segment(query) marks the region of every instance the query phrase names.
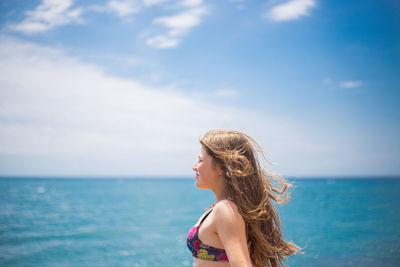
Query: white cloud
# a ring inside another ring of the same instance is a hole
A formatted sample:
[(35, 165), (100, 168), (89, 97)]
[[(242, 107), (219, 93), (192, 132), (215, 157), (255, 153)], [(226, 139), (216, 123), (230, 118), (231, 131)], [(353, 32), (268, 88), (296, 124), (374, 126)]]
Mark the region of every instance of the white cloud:
[(140, 8), (139, 4), (137, 1), (133, 0), (112, 0), (108, 2), (108, 7), (115, 12), (121, 17), (124, 17), (131, 14), (139, 12)]
[(26, 18), (21, 22), (17, 24), (12, 24), (7, 27), (11, 30), (26, 33), (33, 33), (44, 32), (49, 30), (55, 27), (81, 21), (80, 16), (82, 14), (82, 10), (78, 8), (74, 9), (70, 9), (73, 3), (72, 0), (43, 0), (41, 4), (34, 10), (28, 11), (26, 13)]
[(195, 7), (197, 8), (192, 8), (173, 16), (167, 16), (156, 18), (152, 23), (159, 24), (168, 29), (167, 33), (161, 34), (151, 37), (146, 40), (146, 44), (158, 48), (169, 48), (176, 47), (179, 43), (182, 37), (192, 28), (200, 24), (203, 16), (208, 13), (206, 7)]
[(147, 39), (146, 42), (147, 45), (159, 48), (171, 48), (176, 47), (179, 43), (179, 39), (173, 37), (168, 35), (158, 35)]
[(348, 89), (352, 88), (356, 88), (362, 86), (363, 84), (363, 82), (359, 80), (354, 80), (356, 81), (343, 81), (339, 83), (340, 87), (344, 88), (348, 88)]
[(266, 13), (265, 12), (264, 17), (273, 21), (278, 21), (276, 22), (295, 20), (303, 16), (308, 16), (310, 9), (316, 5), (314, 0), (292, 0), (283, 4), (275, 6)]
[(183, 30), (191, 28), (198, 25), (201, 21), (201, 16), (205, 14), (206, 10), (203, 8), (198, 8), (194, 9), (189, 10), (176, 15), (172, 16), (161, 17), (154, 20), (154, 23), (157, 23), (162, 25), (168, 28), (173, 29)]
[(148, 6), (157, 5), (165, 2), (169, 0), (144, 0), (142, 1), (145, 6)]
[(111, 13), (115, 14), (121, 18), (125, 18), (129, 15), (137, 13), (141, 10), (141, 4), (137, 1), (139, 0), (111, 0), (106, 3), (107, 4), (101, 5), (92, 5), (86, 8), (88, 9), (97, 12), (107, 13)]
[[(185, 0), (174, 3), (175, 8), (186, 9), (176, 15), (158, 17), (153, 20), (153, 25), (160, 25), (167, 30), (159, 32), (147, 37), (145, 41), (147, 45), (159, 48), (172, 48), (177, 46), (181, 41), (184, 35), (192, 28), (198, 25), (202, 22), (202, 17), (208, 12), (206, 7), (203, 4), (203, 0)], [(72, 8), (73, 0), (42, 0), (42, 3), (35, 9), (26, 12), (26, 18), (21, 22), (17, 24), (11, 24), (7, 26), (9, 30), (27, 33), (33, 33), (44, 32), (59, 26), (74, 23), (78, 23), (83, 21), (81, 17), (83, 10), (82, 8)], [(84, 9), (96, 12), (113, 13), (117, 14), (120, 18), (124, 18), (132, 14), (137, 13), (143, 8), (161, 4), (168, 0), (109, 0), (105, 5), (90, 5)]]
[(107, 75), (98, 67), (80, 62), (60, 51), (20, 41), (2, 36), (0, 40), (0, 132), (0, 173), (41, 175), (46, 174), (71, 175), (191, 175), (190, 168), (197, 155), (199, 147), (198, 140), (199, 136), (210, 128), (232, 128), (242, 130), (259, 140), (275, 158), (283, 154), (299, 157), (306, 151), (325, 149), (324, 147), (311, 148), (302, 136), (304, 132), (301, 125), (297, 122), (282, 118), (276, 118), (215, 103), (204, 97), (186, 95), (179, 90), (151, 88), (132, 79), (124, 79)]
[(197, 7), (202, 5), (203, 4), (203, 0), (183, 0), (181, 3), (182, 6), (189, 7)]

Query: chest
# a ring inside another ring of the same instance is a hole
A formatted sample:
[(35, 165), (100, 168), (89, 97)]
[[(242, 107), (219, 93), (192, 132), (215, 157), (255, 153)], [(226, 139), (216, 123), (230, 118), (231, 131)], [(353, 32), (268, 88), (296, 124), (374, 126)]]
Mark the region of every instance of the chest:
[(223, 248), (222, 242), (221, 242), (217, 232), (216, 221), (214, 217), (213, 217), (211, 213), (201, 224), (199, 228), (198, 226), (197, 233), (198, 237), (201, 241), (202, 242), (208, 245), (219, 248)]

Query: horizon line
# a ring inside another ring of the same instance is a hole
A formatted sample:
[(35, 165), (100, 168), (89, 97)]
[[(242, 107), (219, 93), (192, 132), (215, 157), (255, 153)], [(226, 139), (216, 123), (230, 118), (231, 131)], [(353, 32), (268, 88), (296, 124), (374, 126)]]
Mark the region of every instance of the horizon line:
[[(158, 175), (97, 175), (99, 176), (93, 175), (4, 175), (0, 174), (0, 179), (5, 179), (9, 178), (14, 179), (64, 179), (127, 179), (165, 179), (188, 180), (195, 179), (194, 177), (188, 176), (179, 175), (175, 176), (171, 175), (162, 176)], [(364, 175), (361, 174), (357, 175), (279, 175), (286, 179), (378, 179), (400, 179), (400, 174), (372, 174)]]

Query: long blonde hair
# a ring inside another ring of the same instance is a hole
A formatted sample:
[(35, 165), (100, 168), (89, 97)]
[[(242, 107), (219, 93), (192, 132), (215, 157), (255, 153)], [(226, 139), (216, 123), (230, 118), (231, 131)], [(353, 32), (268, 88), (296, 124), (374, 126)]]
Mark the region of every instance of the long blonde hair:
[(209, 155), (211, 155), (214, 163), (218, 163), (222, 168), (227, 185), (228, 194), (230, 198), (237, 206), (239, 211), (245, 222), (247, 241), (252, 262), (255, 267), (276, 266), (282, 266), (286, 256), (292, 255), (299, 251), (299, 247), (290, 242), (285, 242), (283, 239), (278, 214), (272, 200), (280, 204), (284, 204), (288, 200), (290, 195), (287, 190), (291, 185), (284, 180), (281, 176), (268, 173), (261, 168), (259, 162), (259, 154), (263, 155), (260, 147), (254, 140), (242, 132), (229, 130), (210, 130), (201, 138), (200, 142), (204, 147)]

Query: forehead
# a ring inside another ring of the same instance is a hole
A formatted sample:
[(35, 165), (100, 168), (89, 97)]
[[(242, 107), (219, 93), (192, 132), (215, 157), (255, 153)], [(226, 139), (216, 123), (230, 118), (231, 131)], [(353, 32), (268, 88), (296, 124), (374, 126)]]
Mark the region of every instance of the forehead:
[(199, 156), (204, 158), (209, 157), (211, 156), (207, 153), (207, 152), (204, 146), (202, 144), (201, 147), (200, 151)]

